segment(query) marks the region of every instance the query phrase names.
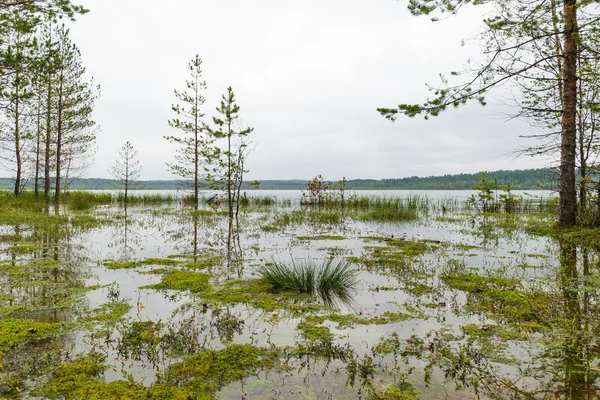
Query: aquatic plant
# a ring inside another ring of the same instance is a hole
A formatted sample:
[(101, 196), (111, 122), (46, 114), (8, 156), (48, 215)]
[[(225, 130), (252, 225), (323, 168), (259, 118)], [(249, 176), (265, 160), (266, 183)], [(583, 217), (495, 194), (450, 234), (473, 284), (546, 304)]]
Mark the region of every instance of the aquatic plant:
[(326, 305), (334, 306), (339, 301), (346, 303), (350, 302), (352, 298), (351, 293), (358, 283), (357, 272), (346, 260), (327, 259), (320, 265), (311, 260), (292, 260), (290, 265), (275, 261), (260, 267), (257, 271), (261, 278), (276, 289), (294, 291), (318, 296)]

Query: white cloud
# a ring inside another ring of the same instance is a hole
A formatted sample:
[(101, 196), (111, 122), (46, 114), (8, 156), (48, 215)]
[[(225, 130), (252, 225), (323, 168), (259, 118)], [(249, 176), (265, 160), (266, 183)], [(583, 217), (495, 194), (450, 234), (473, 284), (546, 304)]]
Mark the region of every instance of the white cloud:
[(254, 140), (257, 146), (248, 163), (250, 179), (309, 178), (320, 173), (327, 179), (350, 178), (384, 178), (466, 172), (488, 169), (541, 167), (544, 163), (538, 160), (505, 158), (506, 154), (519, 145), (518, 135), (526, 129), (526, 124), (515, 122), (507, 123), (492, 116), (490, 110), (474, 106), (448, 111), (438, 118), (428, 121), (402, 118), (393, 124), (378, 115), (376, 107), (422, 101), (428, 94), (425, 83), (437, 83), (438, 73), (458, 69), (479, 52), (475, 42), (461, 47), (461, 39), (471, 37), (479, 30), (482, 10), (467, 10), (457, 17), (436, 23), (411, 16), (403, 3), (390, 0), (307, 0), (300, 2), (273, 0), (242, 1), (184, 0), (165, 2), (154, 0), (81, 0), (92, 11), (72, 25), (72, 37), (81, 49), (88, 71), (102, 86), (102, 95), (94, 115), (102, 128), (96, 162), (88, 176), (105, 177), (123, 142), (130, 140), (139, 151), (145, 179), (170, 179), (165, 163), (173, 158), (174, 148), (161, 137), (174, 132), (167, 126), (174, 89), (182, 89), (187, 75), (187, 63), (197, 52), (204, 61), (204, 75), (208, 85), (206, 111), (211, 116), (225, 88), (231, 84), (236, 92), (243, 120), (255, 128)]

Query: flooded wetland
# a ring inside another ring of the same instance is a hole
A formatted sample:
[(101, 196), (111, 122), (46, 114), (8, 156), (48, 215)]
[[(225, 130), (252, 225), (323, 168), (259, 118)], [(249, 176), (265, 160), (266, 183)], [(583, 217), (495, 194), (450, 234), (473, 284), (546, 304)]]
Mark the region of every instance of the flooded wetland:
[(592, 399), (600, 397), (600, 363), (598, 295), (600, 286), (598, 229), (556, 227), (556, 202), (526, 196), (487, 212), (477, 199), (401, 192), (333, 198), (320, 204), (303, 205), (299, 196), (261, 191), (243, 196), (238, 216), (231, 225), (225, 207), (203, 199), (197, 212), (182, 198), (134, 193), (126, 208), (111, 194), (71, 193), (59, 207), (26, 195), (18, 199), (7, 195), (0, 197), (0, 369), (0, 398), (51, 399), (462, 399)]

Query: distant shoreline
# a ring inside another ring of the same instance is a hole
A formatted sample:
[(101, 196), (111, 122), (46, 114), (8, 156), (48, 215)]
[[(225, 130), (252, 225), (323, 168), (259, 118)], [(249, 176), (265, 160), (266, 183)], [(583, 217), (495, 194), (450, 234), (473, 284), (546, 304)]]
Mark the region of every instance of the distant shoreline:
[[(422, 177), (410, 177), (394, 179), (351, 179), (347, 181), (347, 189), (352, 190), (470, 190), (479, 183), (481, 172), (472, 174), (462, 174)], [(551, 169), (531, 169), (529, 170), (505, 170), (486, 172), (487, 177), (493, 181), (496, 176), (499, 190), (510, 183), (513, 190), (556, 190), (556, 172)], [(69, 190), (117, 190), (121, 187), (118, 181), (100, 178), (75, 178), (69, 186)], [(305, 190), (308, 180), (292, 179), (288, 180), (262, 180), (259, 189), (264, 190)], [(187, 190), (191, 183), (177, 180), (142, 180), (140, 190)], [(0, 178), (0, 189), (8, 190), (12, 189), (14, 184), (12, 178)], [(242, 189), (247, 191), (255, 189), (249, 182)], [(30, 189), (34, 186), (31, 181), (26, 185), (26, 189)], [(330, 183), (330, 190), (338, 183), (334, 181)], [(206, 187), (201, 190), (211, 190)]]

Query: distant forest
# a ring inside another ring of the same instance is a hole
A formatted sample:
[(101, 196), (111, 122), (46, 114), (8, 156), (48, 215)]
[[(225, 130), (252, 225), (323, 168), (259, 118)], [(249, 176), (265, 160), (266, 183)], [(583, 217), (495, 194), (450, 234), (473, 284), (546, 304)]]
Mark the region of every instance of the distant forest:
[[(482, 173), (421, 177), (410, 177), (406, 178), (377, 180), (369, 179), (356, 179), (348, 181), (348, 185), (351, 189), (360, 190), (394, 189), (405, 190), (467, 190), (478, 184), (481, 174)], [(491, 178), (497, 177), (499, 189), (510, 183), (514, 189), (526, 190), (547, 189), (556, 189), (558, 176), (555, 170), (549, 169), (530, 169), (526, 170), (496, 171), (486, 172), (487, 176)], [(69, 186), (70, 190), (103, 190), (120, 189), (120, 181), (108, 179), (86, 178), (73, 179)], [(269, 180), (261, 181), (260, 189), (271, 190), (283, 189), (288, 190), (300, 190), (305, 188), (308, 180)], [(148, 190), (172, 190), (185, 188), (189, 183), (176, 180), (154, 180), (150, 181), (141, 181), (141, 188)], [(10, 189), (14, 187), (14, 180), (9, 178), (0, 178), (0, 189)], [(253, 189), (249, 184), (244, 190)], [(27, 188), (32, 188), (28, 183)]]

